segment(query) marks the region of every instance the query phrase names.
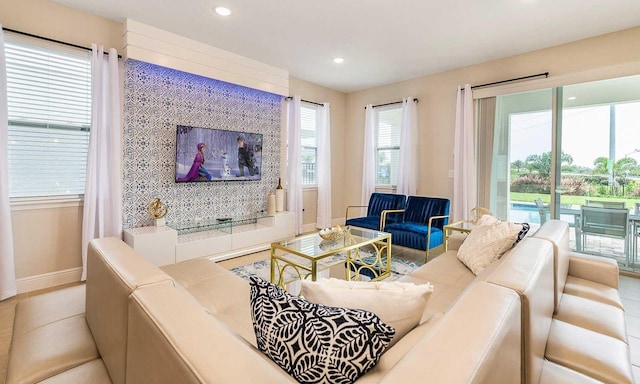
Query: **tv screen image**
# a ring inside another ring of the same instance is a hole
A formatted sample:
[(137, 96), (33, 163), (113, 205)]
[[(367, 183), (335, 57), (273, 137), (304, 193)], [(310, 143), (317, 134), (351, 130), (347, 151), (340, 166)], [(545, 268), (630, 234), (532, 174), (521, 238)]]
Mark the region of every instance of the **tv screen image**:
[(178, 125), (176, 132), (176, 182), (199, 182), (231, 180), (260, 180), (262, 172), (262, 158), (263, 134), (187, 126)]

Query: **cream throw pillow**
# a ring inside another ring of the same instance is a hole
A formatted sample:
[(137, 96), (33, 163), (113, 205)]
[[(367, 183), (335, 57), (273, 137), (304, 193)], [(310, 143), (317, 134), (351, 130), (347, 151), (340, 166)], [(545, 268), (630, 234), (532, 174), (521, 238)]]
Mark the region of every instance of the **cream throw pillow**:
[(519, 234), (523, 229), (523, 225), (510, 222), (503, 222), (499, 221), (491, 224), (485, 224), (474, 227), (458, 250), (457, 255), (458, 259), (468, 267), (474, 275), (477, 275), (492, 262), (498, 259), (518, 241)]
[(317, 304), (334, 307), (343, 307), (355, 309), (362, 309), (374, 313), (385, 323), (397, 330), (390, 346), (394, 344), (415, 327), (419, 324), (427, 303), (433, 290), (433, 286), (429, 283), (417, 285), (409, 282), (356, 282), (330, 278), (328, 279), (319, 279), (315, 282), (305, 280), (301, 280), (301, 294), (307, 301)]

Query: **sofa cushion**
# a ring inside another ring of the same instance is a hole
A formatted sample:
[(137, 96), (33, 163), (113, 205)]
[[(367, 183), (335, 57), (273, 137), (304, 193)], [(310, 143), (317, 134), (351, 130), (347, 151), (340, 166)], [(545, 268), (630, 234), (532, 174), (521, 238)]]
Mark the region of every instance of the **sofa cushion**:
[(602, 382), (594, 379), (578, 372), (568, 368), (549, 361), (545, 359), (543, 366), (542, 373), (539, 384), (565, 384), (569, 383), (574, 384), (602, 384)]
[(397, 281), (406, 282), (411, 282), (418, 284), (430, 283), (435, 287), (431, 295), (422, 318), (421, 323), (429, 319), (434, 313), (443, 312), (447, 312), (450, 307), (468, 286), (474, 281), (475, 277), (468, 268), (457, 259), (455, 251), (448, 251), (438, 256), (419, 268), (399, 278)]
[[(14, 337), (11, 346), (11, 358), (7, 369), (6, 384), (18, 383), (35, 383), (100, 357), (97, 348), (83, 314), (57, 320)], [(22, 303), (17, 304), (15, 319), (16, 323), (21, 321), (20, 307)]]
[(20, 302), (19, 309), (19, 317), (16, 321), (13, 330), (13, 337), (15, 338), (23, 334), (57, 321), (67, 318), (79, 315), (84, 315), (85, 311), (85, 300), (86, 288), (84, 284), (66, 288), (31, 297), (27, 300)]
[(491, 263), (499, 258), (508, 250), (525, 236), (528, 225), (518, 224), (510, 222), (498, 222), (493, 224), (476, 226), (469, 234), (458, 250), (457, 257), (462, 262), (476, 275), (479, 273)]
[(628, 342), (625, 321), (625, 314), (623, 310), (615, 306), (569, 294), (563, 294), (560, 303), (559, 308), (554, 318), (558, 320), (616, 338), (626, 343)]
[(301, 294), (308, 302), (334, 307), (342, 307), (360, 309), (375, 313), (381, 320), (395, 329), (395, 335), (390, 345), (394, 344), (415, 327), (419, 324), (430, 296), (433, 291), (433, 286), (429, 283), (417, 285), (413, 283), (403, 282), (369, 282), (349, 281), (332, 278), (330, 279), (320, 279), (315, 282), (307, 280), (301, 280)]
[(436, 313), (429, 320), (421, 324), (413, 329), (406, 335), (384, 353), (377, 364), (357, 380), (357, 384), (379, 383), (384, 376), (408, 353), (425, 338), (432, 333), (444, 315), (441, 313)]
[[(410, 222), (405, 222), (386, 225), (384, 231), (392, 234), (392, 244), (396, 244), (415, 249), (426, 250), (427, 240), (428, 226)], [(440, 245), (443, 243), (443, 232), (439, 229), (432, 226), (429, 248), (430, 249)]]
[(252, 317), (257, 340), (258, 348), (289, 374), (300, 382), (329, 383), (351, 383), (376, 364), (390, 343), (395, 333), (394, 329), (381, 321), (379, 317), (369, 311), (325, 306), (311, 303), (301, 298), (289, 294), (278, 287), (258, 277), (252, 276), (250, 280)]
[(629, 346), (618, 339), (554, 319), (551, 326), (545, 354), (547, 359), (556, 363), (606, 383), (634, 383), (632, 368), (629, 358)]
[(39, 382), (39, 384), (59, 384), (80, 383), (103, 384), (112, 384), (108, 373), (103, 363), (102, 359), (95, 359), (88, 362), (68, 370)]
[(380, 216), (366, 216), (364, 217), (352, 218), (347, 220), (345, 225), (370, 229), (375, 230), (380, 230)]
[(589, 299), (615, 306), (621, 309), (625, 309), (622, 303), (617, 289), (607, 285), (569, 275), (566, 280), (564, 289), (564, 293)]

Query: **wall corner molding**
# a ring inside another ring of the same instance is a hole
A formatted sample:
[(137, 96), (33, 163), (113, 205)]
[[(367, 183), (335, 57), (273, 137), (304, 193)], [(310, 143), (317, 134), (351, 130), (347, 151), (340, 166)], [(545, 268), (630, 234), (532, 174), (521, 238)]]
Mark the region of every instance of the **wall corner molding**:
[(124, 25), (124, 59), (133, 59), (182, 71), (263, 91), (285, 96), (289, 96), (289, 75), (288, 71), (245, 57), (169, 32), (126, 18)]

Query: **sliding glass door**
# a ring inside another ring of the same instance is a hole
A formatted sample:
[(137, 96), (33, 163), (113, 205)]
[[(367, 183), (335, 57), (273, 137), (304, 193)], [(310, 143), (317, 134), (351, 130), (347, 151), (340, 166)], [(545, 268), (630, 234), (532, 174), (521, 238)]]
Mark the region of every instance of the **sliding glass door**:
[[(479, 153), (491, 153), (490, 170), (486, 176), (490, 183), (480, 183), (479, 195), (488, 197), (483, 200), (498, 217), (507, 220), (540, 224), (553, 217), (567, 221), (571, 227), (571, 246), (574, 250), (615, 258), (622, 269), (639, 270), (637, 252), (640, 229), (640, 80), (640, 76), (614, 79), (494, 97), (495, 115), (492, 126), (479, 118), (479, 141), (483, 143)], [(479, 100), (480, 111), (489, 100)]]
[(580, 225), (575, 246), (578, 251), (611, 257), (617, 260), (621, 268), (632, 270), (636, 268), (638, 234), (640, 230), (638, 212), (636, 205), (640, 200), (640, 170), (638, 166), (640, 141), (640, 76), (630, 77), (566, 86), (558, 91), (558, 105), (561, 113), (558, 134), (561, 151), (570, 161), (557, 164), (556, 197), (560, 213), (570, 216)]
[(552, 88), (536, 91), (495, 97), (495, 121), (493, 135), (492, 162), (490, 190), (490, 209), (500, 218), (518, 222), (541, 223), (548, 219), (551, 186), (552, 112)]

